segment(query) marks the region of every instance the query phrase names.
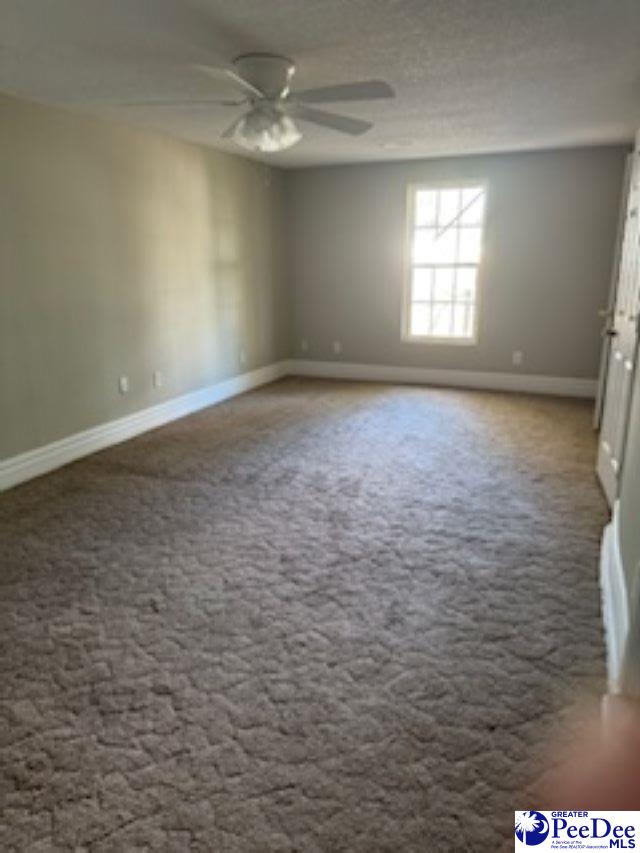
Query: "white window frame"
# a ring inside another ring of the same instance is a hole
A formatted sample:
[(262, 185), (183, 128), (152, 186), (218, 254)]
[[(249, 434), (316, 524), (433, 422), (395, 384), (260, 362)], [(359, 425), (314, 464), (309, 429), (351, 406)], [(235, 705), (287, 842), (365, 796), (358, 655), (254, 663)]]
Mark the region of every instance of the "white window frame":
[[(488, 192), (488, 183), (486, 179), (463, 179), (456, 180), (409, 183), (407, 188), (405, 224), (405, 240), (401, 338), (404, 342), (422, 344), (445, 346), (476, 346), (478, 342), (478, 335), (483, 289), (482, 283), (485, 253)], [(482, 249), (480, 261), (476, 266), (477, 271), (474, 319), (472, 336), (463, 338), (457, 337), (439, 337), (428, 335), (414, 335), (410, 333), (412, 272), (414, 265), (412, 261), (413, 237), (415, 227), (416, 193), (421, 190), (438, 190), (451, 188), (482, 187), (485, 197), (484, 210), (482, 220)]]

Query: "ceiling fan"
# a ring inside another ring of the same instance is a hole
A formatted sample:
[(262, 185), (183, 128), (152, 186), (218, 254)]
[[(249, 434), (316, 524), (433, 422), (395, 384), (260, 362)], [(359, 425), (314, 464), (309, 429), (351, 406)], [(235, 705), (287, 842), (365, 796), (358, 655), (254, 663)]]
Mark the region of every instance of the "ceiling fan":
[(391, 86), (384, 81), (372, 80), (334, 85), (295, 92), (290, 91), (296, 65), (287, 58), (270, 54), (257, 53), (243, 55), (235, 59), (231, 68), (202, 65), (193, 66), (214, 79), (228, 81), (244, 95), (238, 100), (220, 99), (166, 102), (156, 101), (129, 105), (143, 105), (166, 106), (190, 104), (211, 104), (236, 107), (248, 105), (248, 110), (231, 124), (221, 136), (249, 150), (264, 152), (282, 151), (296, 144), (303, 137), (296, 124), (297, 119), (351, 135), (360, 135), (373, 127), (370, 122), (317, 109), (308, 105), (325, 103), (393, 98), (395, 94)]

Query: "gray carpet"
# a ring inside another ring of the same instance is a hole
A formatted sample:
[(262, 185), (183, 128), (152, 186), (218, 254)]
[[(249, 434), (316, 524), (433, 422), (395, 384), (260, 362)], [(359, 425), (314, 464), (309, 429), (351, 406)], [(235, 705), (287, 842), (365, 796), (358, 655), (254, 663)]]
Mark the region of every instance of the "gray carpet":
[(596, 560), (606, 511), (593, 475), (594, 442), (588, 404), (575, 401), (484, 393), (289, 379), (188, 418), (0, 496), (1, 851), (214, 851), (222, 853), (406, 853), (430, 851), (496, 851), (513, 838), (513, 809), (536, 808), (525, 793), (545, 767), (537, 755), (564, 705), (603, 689), (604, 670)]

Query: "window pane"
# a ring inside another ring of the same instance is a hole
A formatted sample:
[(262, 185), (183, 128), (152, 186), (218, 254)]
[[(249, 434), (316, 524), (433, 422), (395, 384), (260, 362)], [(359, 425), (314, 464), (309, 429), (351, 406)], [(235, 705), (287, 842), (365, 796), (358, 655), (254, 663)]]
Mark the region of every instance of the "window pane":
[(468, 311), (467, 333), (468, 337), (473, 337), (475, 330), (475, 317), (476, 309), (475, 305), (470, 305)]
[(455, 262), (456, 238), (456, 232), (453, 228), (444, 232), (429, 228), (421, 228), (414, 231), (413, 258), (414, 263), (423, 263), (446, 264)]
[(414, 263), (425, 263), (429, 261), (432, 250), (432, 246), (435, 233), (435, 229), (425, 229), (421, 228), (414, 231), (413, 240), (413, 250), (412, 254)]
[(436, 233), (435, 239), (433, 245), (433, 262), (441, 264), (451, 263), (455, 262), (456, 250), (456, 232), (453, 228), (443, 232), (441, 231)]
[(474, 309), (472, 305), (468, 304), (458, 304), (454, 306), (453, 331), (454, 336), (463, 338), (466, 337), (472, 337), (473, 333), (473, 313)]
[(462, 192), (462, 206), (463, 212), (461, 216), (461, 223), (466, 225), (475, 224), (481, 224), (484, 212), (485, 194), (484, 188), (474, 187), (472, 188), (465, 188)]
[(459, 246), (458, 261), (461, 263), (475, 263), (479, 262), (481, 253), (481, 228), (471, 228), (459, 229)]
[(460, 189), (447, 189), (440, 191), (440, 202), (438, 219), (438, 223), (441, 228), (450, 224), (457, 218), (460, 208)]
[(452, 314), (453, 306), (451, 303), (447, 304), (439, 304), (435, 303), (432, 307), (432, 328), (431, 333), (437, 337), (445, 337), (450, 335), (452, 324)]
[(455, 268), (451, 267), (435, 268), (435, 276), (433, 292), (433, 300), (443, 302), (452, 301), (454, 297), (453, 290)]
[(430, 301), (432, 298), (432, 290), (433, 270), (429, 268), (414, 268), (412, 275), (412, 301)]
[(475, 302), (476, 294), (476, 282), (477, 270), (474, 268), (458, 268), (456, 276), (456, 301)]
[(419, 226), (429, 225), (434, 226), (436, 223), (436, 200), (437, 192), (434, 190), (417, 190), (415, 196), (415, 224)]
[(410, 334), (417, 336), (425, 336), (431, 333), (430, 321), (431, 305), (416, 304), (411, 306), (410, 319)]

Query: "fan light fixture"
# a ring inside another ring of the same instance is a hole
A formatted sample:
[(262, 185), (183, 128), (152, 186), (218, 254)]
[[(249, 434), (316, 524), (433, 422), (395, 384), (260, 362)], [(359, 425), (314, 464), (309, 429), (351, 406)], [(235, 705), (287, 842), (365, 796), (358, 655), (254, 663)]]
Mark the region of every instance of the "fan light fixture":
[(253, 53), (240, 56), (233, 60), (233, 67), (204, 65), (198, 64), (191, 67), (218, 82), (222, 80), (233, 85), (239, 94), (236, 98), (212, 97), (205, 99), (170, 101), (161, 100), (128, 102), (128, 106), (165, 107), (186, 106), (218, 106), (247, 108), (247, 112), (232, 123), (221, 135), (222, 140), (230, 140), (247, 150), (268, 153), (284, 151), (299, 142), (303, 137), (297, 126), (298, 121), (356, 137), (370, 130), (373, 125), (369, 121), (316, 108), (315, 104), (322, 104), (394, 98), (394, 91), (389, 84), (381, 80), (369, 80), (337, 84), (304, 90), (291, 89), (296, 65), (285, 57), (262, 53)]
[(276, 110), (266, 108), (262, 105), (258, 105), (238, 121), (233, 131), (232, 138), (239, 145), (249, 150), (265, 152), (276, 152), (286, 150), (299, 142), (302, 136), (296, 125), (292, 119)]

